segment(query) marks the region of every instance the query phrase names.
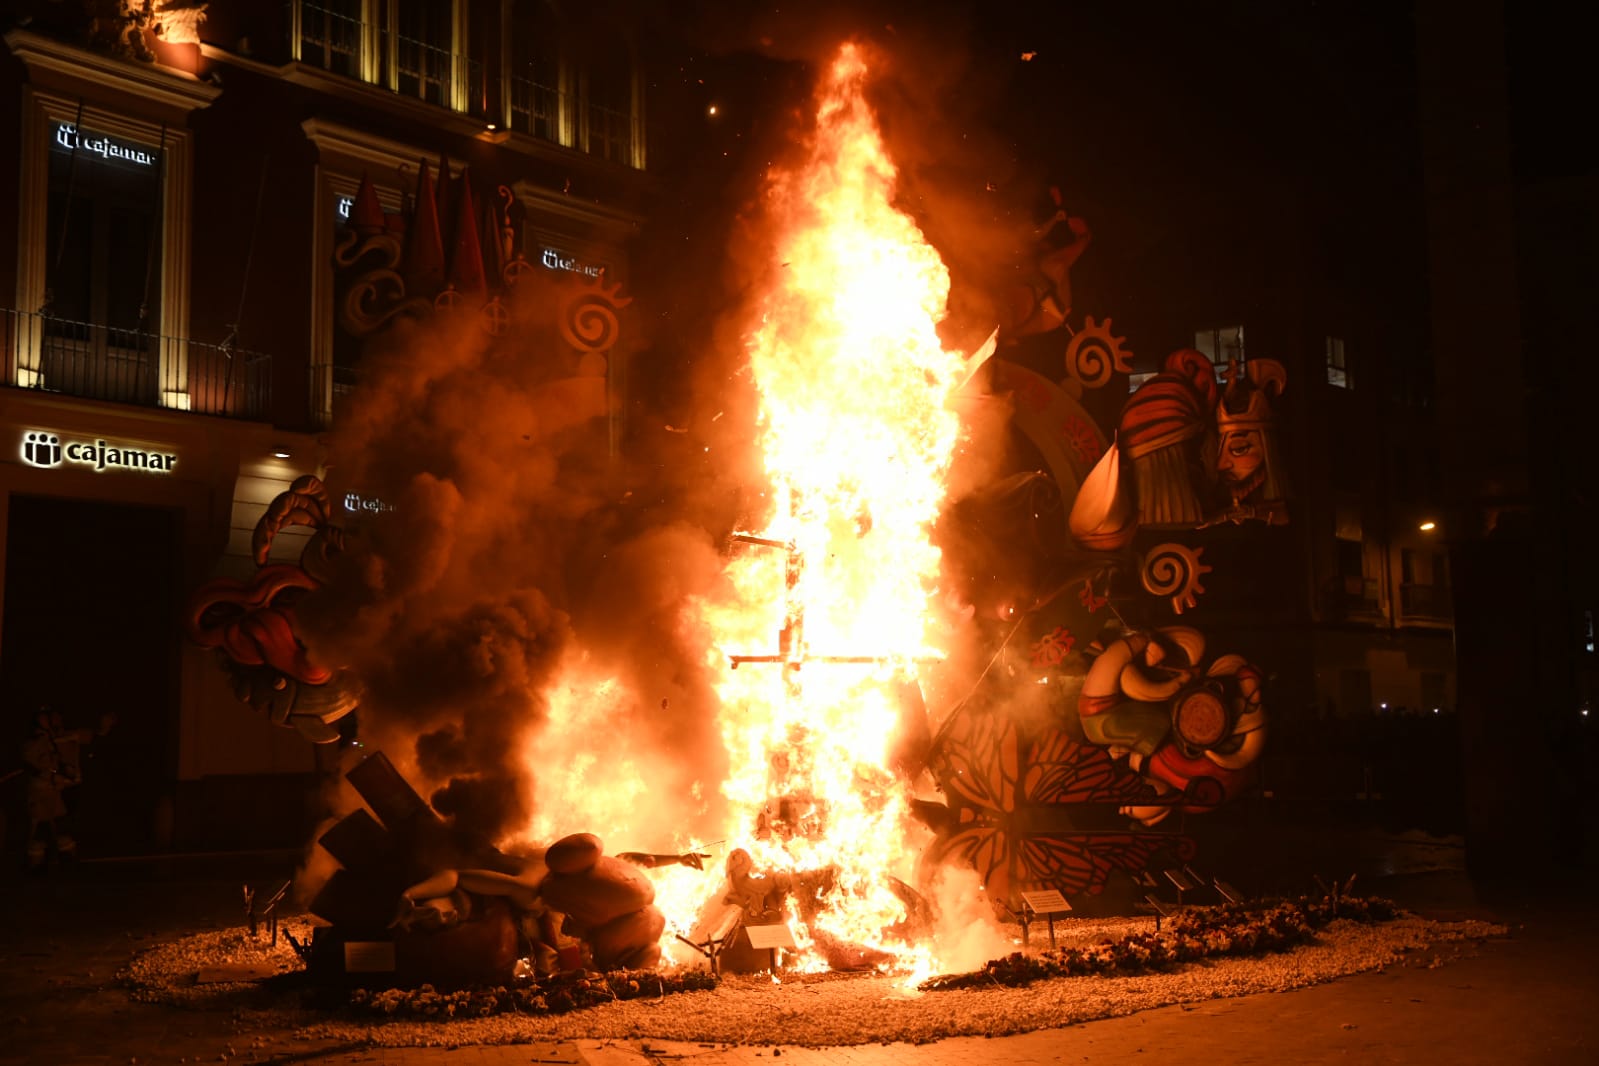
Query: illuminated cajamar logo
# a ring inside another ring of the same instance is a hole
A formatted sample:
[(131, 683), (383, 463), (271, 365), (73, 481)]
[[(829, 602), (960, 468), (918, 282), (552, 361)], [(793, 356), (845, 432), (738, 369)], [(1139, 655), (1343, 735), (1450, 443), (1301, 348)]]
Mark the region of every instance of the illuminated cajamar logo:
[(589, 264), (551, 248), (544, 248), (540, 261), (545, 268), (575, 273), (590, 277), (603, 277), (606, 273), (606, 268), (601, 265)]
[(58, 436), (43, 432), (29, 432), (24, 436), (23, 458), (32, 465), (48, 468), (58, 465), (61, 461), (62, 450)]
[(345, 511), (356, 514), (363, 513), (378, 514), (393, 511), (394, 506), (376, 497), (365, 497), (353, 492), (347, 492), (343, 498), (343, 506)]
[(73, 124), (61, 123), (56, 126), (55, 140), (58, 145), (70, 151), (87, 151), (109, 160), (122, 160), (144, 166), (153, 166), (157, 161), (157, 153), (114, 141), (106, 136), (80, 133)]
[(139, 469), (165, 473), (172, 471), (178, 458), (176, 454), (110, 445), (104, 440), (86, 441), (67, 441), (64, 446), (57, 435), (43, 431), (29, 431), (23, 437), (22, 458), (31, 465), (43, 468), (54, 468), (64, 461), (91, 467), (97, 471), (113, 468)]

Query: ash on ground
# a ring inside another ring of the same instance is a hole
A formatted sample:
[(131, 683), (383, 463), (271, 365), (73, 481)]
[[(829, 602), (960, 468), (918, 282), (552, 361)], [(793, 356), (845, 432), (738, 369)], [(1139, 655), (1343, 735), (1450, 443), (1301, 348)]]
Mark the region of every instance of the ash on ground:
[[(479, 1018), (374, 1019), (351, 1010), (331, 1013), (306, 1008), (290, 982), (270, 980), (200, 983), (201, 972), (226, 973), (225, 967), (262, 966), (281, 976), (299, 970), (301, 962), (285, 940), (272, 948), (265, 937), (253, 940), (244, 928), (195, 934), (157, 946), (138, 957), (120, 976), (135, 998), (191, 1008), (238, 1010), (245, 1025), (293, 1027), (300, 1038), (390, 1046), (494, 1044), (547, 1040), (641, 1038), (729, 1044), (783, 1044), (814, 1047), (889, 1042), (923, 1043), (955, 1036), (1003, 1035), (1062, 1026), (1169, 1005), (1297, 988), (1395, 964), (1439, 965), (1481, 940), (1506, 934), (1505, 927), (1479, 921), (1443, 922), (1408, 916), (1382, 923), (1334, 922), (1321, 931), (1316, 942), (1282, 954), (1192, 963), (1173, 972), (1135, 976), (1051, 979), (1023, 987), (921, 993), (906, 978), (887, 976), (726, 976), (716, 989), (621, 1001), (556, 1015), (497, 1014)], [(1152, 929), (1152, 918), (1082, 920), (1057, 928), (1058, 945), (1080, 945)], [(1035, 928), (1029, 951), (1048, 947), (1048, 939)]]

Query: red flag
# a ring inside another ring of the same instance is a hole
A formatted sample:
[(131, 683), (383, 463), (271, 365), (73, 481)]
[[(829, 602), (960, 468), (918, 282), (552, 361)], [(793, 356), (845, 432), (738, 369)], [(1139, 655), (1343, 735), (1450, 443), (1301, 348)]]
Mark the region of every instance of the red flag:
[(375, 190), (368, 177), (364, 173), (350, 211), (349, 222), (361, 236), (372, 236), (383, 232), (385, 225), (384, 213)]
[(455, 236), (449, 267), (448, 280), (462, 293), (481, 292), (487, 288), (481, 246), (478, 238), (474, 205), (469, 183), (464, 172), (460, 180), (459, 209), (456, 217)]
[(417, 189), (416, 210), (407, 232), (401, 267), (408, 295), (430, 297), (442, 289), (444, 281), (444, 255), (433, 186), (426, 161), (421, 163)]

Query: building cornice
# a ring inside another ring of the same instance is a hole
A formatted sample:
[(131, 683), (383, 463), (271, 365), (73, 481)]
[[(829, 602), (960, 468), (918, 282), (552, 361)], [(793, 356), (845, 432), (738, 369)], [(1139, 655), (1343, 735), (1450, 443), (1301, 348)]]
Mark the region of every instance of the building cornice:
[(189, 112), (208, 107), (223, 91), (186, 72), (158, 64), (123, 61), (92, 52), (17, 28), (5, 34), (5, 42), (11, 51), (32, 73), (43, 72), (100, 86), (117, 93), (129, 93), (151, 102)]
[[(459, 136), (472, 137), (485, 130), (484, 122), (467, 114), (409, 97), (380, 86), (336, 74), (302, 62), (292, 61), (276, 68), (269, 68), (282, 80), (342, 99), (359, 107), (376, 109), (436, 131)], [(232, 57), (218, 49), (205, 50), (201, 54), (229, 57), (224, 61), (232, 61)], [(263, 64), (249, 61), (251, 69), (261, 68)]]
[[(327, 119), (312, 117), (300, 123), (306, 137), (314, 143), (326, 161), (351, 161), (387, 172), (402, 167), (414, 167), (430, 155), (427, 151), (417, 146), (368, 133)], [(527, 179), (520, 179), (511, 185), (512, 193), (531, 210), (543, 215), (564, 218), (617, 239), (633, 234), (644, 221), (639, 214), (557, 192)], [(452, 167), (458, 174), (460, 167)]]
[(201, 54), (209, 61), (234, 65), (262, 76), (274, 77), (345, 101), (359, 107), (377, 109), (433, 131), (477, 139), (506, 151), (608, 180), (620, 180), (643, 184), (648, 180), (646, 172), (588, 154), (580, 150), (520, 132), (491, 128), (482, 119), (398, 94), (386, 88), (293, 60), (278, 67), (202, 42)]
[(264, 76), (273, 77), (281, 76), (281, 68), (203, 41), (199, 45), (201, 55), (209, 61), (230, 64)]
[(615, 239), (631, 235), (641, 226), (643, 219), (641, 215), (602, 204), (583, 200), (551, 190), (526, 179), (520, 179), (511, 185), (514, 195), (529, 208), (545, 214), (565, 218), (600, 231)]
[[(301, 127), (307, 138), (313, 142), (324, 158), (352, 160), (365, 165), (384, 169), (385, 173), (396, 168), (413, 168), (432, 154), (428, 149), (368, 133), (346, 125), (317, 117), (303, 120)], [(458, 173), (461, 166), (452, 166), (452, 173)]]

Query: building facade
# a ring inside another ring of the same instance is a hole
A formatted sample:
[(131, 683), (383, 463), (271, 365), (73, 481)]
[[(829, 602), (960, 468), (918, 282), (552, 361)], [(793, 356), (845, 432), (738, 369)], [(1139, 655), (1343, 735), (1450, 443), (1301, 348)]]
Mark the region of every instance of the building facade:
[[(318, 755), (300, 736), (256, 718), (234, 698), (209, 654), (182, 640), (183, 594), (209, 578), (251, 570), (251, 532), (264, 507), (298, 476), (324, 472), (323, 440), (386, 308), (339, 252), (377, 235), (404, 261), (388, 265), (408, 304), (471, 305), (490, 315), (507, 280), (528, 269), (626, 284), (629, 250), (647, 193), (644, 74), (632, 30), (590, 6), (507, 0), (312, 0), (155, 5), (155, 14), (92, 21), (70, 5), (39, 4), (7, 25), (0, 65), (0, 134), (18, 165), (0, 169), (0, 197), (19, 206), (0, 215), (0, 297), (4, 368), (0, 411), (0, 554), (5, 566), (0, 652), (6, 742), (21, 742), (33, 708), (47, 702), (79, 722), (111, 709), (120, 715), (83, 787), (86, 824), (98, 821), (105, 846), (141, 850), (299, 843), (306, 827), (273, 805), (301, 803)], [(614, 421), (621, 418), (625, 367), (602, 368)], [(273, 544), (272, 560), (295, 560), (305, 540), (290, 529)]]

